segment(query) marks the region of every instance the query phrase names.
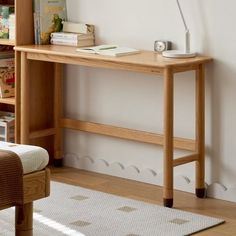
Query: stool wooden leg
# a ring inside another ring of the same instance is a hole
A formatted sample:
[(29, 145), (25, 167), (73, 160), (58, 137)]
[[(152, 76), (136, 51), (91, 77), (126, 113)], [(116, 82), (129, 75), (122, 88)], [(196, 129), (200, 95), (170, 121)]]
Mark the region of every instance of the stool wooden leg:
[(164, 190), (163, 194), (164, 206), (168, 207), (172, 207), (173, 205), (173, 91), (173, 74), (171, 69), (166, 69), (164, 75), (164, 167), (163, 171), (164, 175), (164, 187), (163, 185)]
[(33, 203), (31, 202), (21, 206), (17, 206), (15, 212), (15, 235), (18, 236), (33, 236)]
[(198, 159), (196, 162), (196, 196), (200, 198), (206, 197), (205, 196), (205, 144), (205, 121), (204, 123), (205, 117), (205, 94), (204, 67), (203, 65), (199, 65), (198, 69), (196, 71), (196, 150), (198, 154)]

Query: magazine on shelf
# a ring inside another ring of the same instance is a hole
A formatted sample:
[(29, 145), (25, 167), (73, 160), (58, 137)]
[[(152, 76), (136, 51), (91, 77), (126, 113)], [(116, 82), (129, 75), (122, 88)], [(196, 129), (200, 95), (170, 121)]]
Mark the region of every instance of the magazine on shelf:
[[(15, 69), (14, 60), (14, 56), (10, 57), (4, 55), (2, 58), (0, 57), (0, 98), (12, 97), (14, 94), (15, 88), (14, 90), (15, 84)], [(0, 55), (1, 56), (1, 52)]]

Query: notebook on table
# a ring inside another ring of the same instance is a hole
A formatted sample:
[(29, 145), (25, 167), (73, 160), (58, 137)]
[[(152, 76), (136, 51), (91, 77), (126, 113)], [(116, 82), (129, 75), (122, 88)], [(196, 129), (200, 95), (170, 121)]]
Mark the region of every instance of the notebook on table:
[(96, 46), (81, 48), (77, 48), (76, 51), (79, 52), (95, 54), (110, 56), (118, 57), (119, 56), (123, 56), (127, 55), (136, 54), (140, 52), (140, 50), (128, 47), (122, 47), (115, 45), (98, 45), (100, 46)]

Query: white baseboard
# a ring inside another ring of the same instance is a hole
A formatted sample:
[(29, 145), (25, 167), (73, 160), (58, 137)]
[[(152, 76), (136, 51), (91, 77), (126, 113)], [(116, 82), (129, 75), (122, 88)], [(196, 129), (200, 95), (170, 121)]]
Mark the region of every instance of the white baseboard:
[[(76, 154), (71, 153), (67, 153), (64, 157), (64, 164), (65, 166), (77, 168), (95, 172), (114, 176), (129, 179), (160, 186), (163, 186), (163, 174), (156, 171), (150, 168), (142, 169), (134, 165), (126, 166), (119, 162), (110, 163), (106, 160), (102, 159), (93, 159), (92, 157), (86, 156), (80, 157)], [(205, 183), (207, 190), (207, 196), (214, 198), (235, 202), (236, 202), (236, 186), (228, 189), (221, 184), (217, 183), (213, 183), (209, 185)], [(174, 175), (174, 188), (186, 192), (195, 193), (195, 182), (186, 176), (182, 175)]]
[(207, 196), (211, 197), (228, 201), (235, 202), (236, 202), (236, 186), (232, 186), (227, 188), (223, 185), (219, 183), (213, 183), (209, 185), (207, 189)]

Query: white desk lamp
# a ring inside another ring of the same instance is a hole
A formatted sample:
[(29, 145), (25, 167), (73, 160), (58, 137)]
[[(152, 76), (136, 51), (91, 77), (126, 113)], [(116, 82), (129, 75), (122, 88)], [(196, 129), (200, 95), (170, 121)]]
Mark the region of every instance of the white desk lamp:
[(182, 10), (180, 5), (179, 0), (176, 0), (181, 17), (185, 28), (185, 47), (184, 51), (174, 50), (168, 50), (163, 52), (162, 54), (164, 57), (177, 58), (184, 58), (195, 57), (196, 55), (196, 53), (192, 52), (190, 52), (190, 33), (185, 20)]

